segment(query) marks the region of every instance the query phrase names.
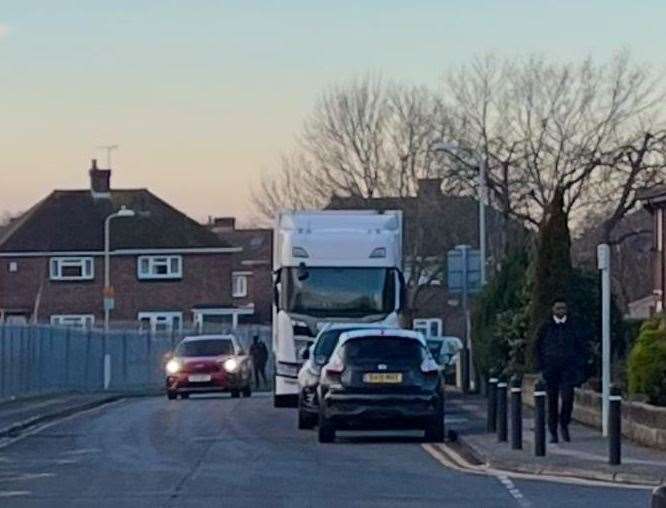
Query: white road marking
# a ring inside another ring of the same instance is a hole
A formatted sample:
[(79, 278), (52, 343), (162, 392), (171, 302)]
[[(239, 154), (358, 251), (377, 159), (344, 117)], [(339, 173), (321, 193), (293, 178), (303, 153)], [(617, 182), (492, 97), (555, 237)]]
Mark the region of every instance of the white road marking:
[(12, 481), (10, 482), (21, 481), (26, 481), (43, 478), (48, 478), (56, 475), (52, 473), (17, 473), (19, 474), (8, 475), (4, 475), (0, 478), (0, 482), (5, 482)]
[[(490, 467), (488, 464), (477, 465), (471, 464), (449, 447), (443, 444), (434, 445), (432, 444), (423, 444), (422, 447), (426, 452), (445, 467), (460, 472), (478, 475), (489, 476), (506, 476), (510, 475), (513, 479), (528, 480), (595, 487), (616, 488), (636, 490), (654, 490), (654, 485), (626, 484), (620, 483), (561, 476), (521, 473), (510, 471), (505, 471)], [(446, 449), (446, 454), (442, 451)], [(451, 457), (455, 457), (455, 462)]]
[(526, 508), (530, 508), (532, 505), (522, 494), (508, 476), (499, 473), (496, 477), (507, 489), (508, 491), (521, 507)]
[(0, 498), (9, 497), (14, 497), (27, 496), (31, 495), (31, 491), (0, 491)]

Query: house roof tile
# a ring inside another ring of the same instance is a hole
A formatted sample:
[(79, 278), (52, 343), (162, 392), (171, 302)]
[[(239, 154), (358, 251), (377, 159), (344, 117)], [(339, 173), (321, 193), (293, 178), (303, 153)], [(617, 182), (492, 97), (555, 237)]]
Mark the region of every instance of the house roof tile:
[(98, 251), (103, 249), (105, 217), (124, 206), (142, 213), (132, 218), (120, 218), (111, 222), (111, 249), (213, 248), (229, 246), (204, 226), (187, 216), (145, 189), (112, 190), (109, 198), (94, 198), (89, 190), (56, 190), (35, 205), (12, 224), (0, 239), (0, 252)]

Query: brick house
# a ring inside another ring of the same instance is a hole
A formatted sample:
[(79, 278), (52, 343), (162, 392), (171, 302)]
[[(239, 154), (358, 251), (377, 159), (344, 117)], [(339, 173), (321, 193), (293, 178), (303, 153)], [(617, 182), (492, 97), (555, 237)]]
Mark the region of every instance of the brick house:
[(272, 229), (237, 229), (235, 218), (231, 217), (222, 217), (209, 220), (209, 227), (224, 243), (242, 249), (232, 254), (232, 297), (234, 306), (246, 309), (252, 309), (252, 313), (244, 314), (239, 317), (241, 323), (249, 323), (267, 325), (272, 323), (273, 278), (272, 269), (272, 243), (273, 233)]
[(107, 216), (124, 207), (137, 213), (132, 217), (120, 217), (110, 221), (110, 279), (115, 295), (115, 305), (110, 314), (112, 326), (139, 326), (155, 331), (176, 330), (193, 325), (204, 326), (211, 322), (224, 321), (234, 325), (243, 311), (234, 307), (231, 295), (232, 254), (240, 249), (230, 247), (206, 227), (191, 219), (145, 189), (110, 189), (111, 170), (98, 169), (94, 159), (89, 171), (91, 184), (88, 190), (55, 190), (11, 224), (0, 239), (0, 322), (40, 322), (71, 326), (102, 326), (104, 315), (104, 226)]
[(653, 280), (652, 284), (654, 300), (654, 312), (663, 312), (666, 307), (666, 251), (664, 247), (664, 242), (666, 238), (666, 226), (665, 222), (666, 210), (666, 186), (662, 185), (645, 191), (640, 194), (640, 198), (651, 215), (653, 220), (652, 268)]
[[(446, 260), (447, 252), (461, 244), (468, 244), (474, 249), (478, 249), (479, 242), (478, 215), (478, 201), (471, 197), (447, 195), (441, 191), (443, 180), (438, 178), (420, 179), (416, 196), (372, 198), (368, 199), (333, 196), (329, 204), (328, 209), (360, 209), (403, 210), (405, 235), (404, 248), (405, 277), (410, 288), (411, 310), (410, 325), (427, 331), (433, 335), (445, 335), (464, 336), (464, 315), (459, 295), (450, 294), (448, 290)], [(501, 259), (504, 243), (502, 223), (504, 219), (498, 211), (488, 206), (487, 213), (488, 270), (490, 274)], [(517, 239), (524, 230), (516, 223), (510, 222), (515, 234), (507, 235)]]

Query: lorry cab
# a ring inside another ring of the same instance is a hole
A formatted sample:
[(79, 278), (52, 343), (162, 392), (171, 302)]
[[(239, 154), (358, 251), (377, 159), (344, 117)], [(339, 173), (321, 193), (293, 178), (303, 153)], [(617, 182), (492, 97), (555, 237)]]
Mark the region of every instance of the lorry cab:
[(329, 323), (372, 323), (396, 327), (400, 324), (399, 314), (404, 304), (405, 284), (402, 272), (402, 213), (398, 211), (326, 211), (322, 212), (283, 212), (278, 216), (274, 232), (274, 276), (275, 280), (273, 342), (275, 361), (275, 384), (274, 401), (276, 406), (295, 406), (298, 395), (297, 375), (303, 362), (302, 354), (313, 342), (319, 331)]

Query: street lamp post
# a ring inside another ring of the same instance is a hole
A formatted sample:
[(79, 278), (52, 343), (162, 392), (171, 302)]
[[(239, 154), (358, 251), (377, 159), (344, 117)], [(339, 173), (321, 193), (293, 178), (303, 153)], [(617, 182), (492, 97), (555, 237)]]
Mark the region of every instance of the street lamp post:
[[(487, 174), (486, 161), (482, 154), (477, 154), (477, 162), (479, 169), (479, 189), (478, 193), (479, 207), (479, 243), (480, 265), (480, 277), (481, 287), (485, 286), (487, 279), (487, 250), (486, 217), (486, 204), (488, 195), (487, 182)], [(454, 143), (438, 143), (433, 146), (433, 151), (452, 152), (458, 151), (460, 147)]]
[(116, 218), (128, 218), (133, 217), (136, 215), (135, 211), (127, 208), (123, 205), (118, 211), (111, 214), (105, 219), (104, 228), (104, 328), (107, 333), (109, 329), (109, 325), (110, 313), (112, 306), (109, 300), (110, 298), (111, 287), (110, 282), (110, 225), (112, 220)]

